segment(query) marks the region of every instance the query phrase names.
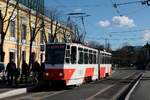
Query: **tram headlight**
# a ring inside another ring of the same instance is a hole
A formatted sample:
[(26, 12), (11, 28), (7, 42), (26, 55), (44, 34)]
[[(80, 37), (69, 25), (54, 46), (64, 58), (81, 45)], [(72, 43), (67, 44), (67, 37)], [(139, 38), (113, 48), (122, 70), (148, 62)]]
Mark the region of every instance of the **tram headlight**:
[(49, 73), (45, 73), (46, 76), (49, 76)]
[(59, 73), (59, 76), (63, 76), (63, 73)]

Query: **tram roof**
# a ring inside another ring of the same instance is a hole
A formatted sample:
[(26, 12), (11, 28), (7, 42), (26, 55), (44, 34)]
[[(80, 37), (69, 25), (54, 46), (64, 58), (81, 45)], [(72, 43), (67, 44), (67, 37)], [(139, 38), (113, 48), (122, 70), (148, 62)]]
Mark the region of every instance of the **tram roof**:
[(100, 51), (100, 53), (109, 55), (113, 55), (111, 53), (104, 51)]
[(72, 46), (81, 47), (82, 48), (91, 50), (99, 52), (98, 51), (98, 50), (90, 47), (86, 45), (79, 43), (46, 43), (49, 44), (64, 44)]
[[(85, 48), (90, 50), (97, 51), (98, 53), (99, 50), (98, 50), (94, 48), (92, 48), (86, 45), (79, 43), (46, 43), (49, 44), (64, 44), (73, 46), (80, 47), (85, 49)], [(112, 54), (108, 52), (104, 50), (105, 51), (100, 50), (100, 51), (100, 53), (110, 55)]]

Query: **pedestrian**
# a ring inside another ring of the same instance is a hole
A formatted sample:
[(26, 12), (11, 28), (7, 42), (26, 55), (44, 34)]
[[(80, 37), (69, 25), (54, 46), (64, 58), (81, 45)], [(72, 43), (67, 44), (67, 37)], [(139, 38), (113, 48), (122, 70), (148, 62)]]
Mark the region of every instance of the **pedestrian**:
[(42, 80), (43, 80), (43, 76), (45, 67), (45, 63), (43, 62), (42, 61), (39, 71), (39, 75), (38, 73), (39, 78), (37, 79)]
[(32, 71), (33, 75), (32, 73), (33, 81), (34, 84), (35, 82), (38, 83), (38, 76), (40, 67), (40, 63), (39, 65), (38, 61), (35, 61), (32, 65)]
[(24, 79), (26, 84), (27, 82), (27, 81), (29, 73), (29, 67), (25, 60), (23, 60), (22, 65), (22, 70), (21, 77), (21, 81), (22, 83)]
[[(16, 65), (13, 60), (12, 58), (7, 65), (6, 68), (7, 76), (7, 80), (9, 85), (13, 85), (14, 80), (17, 85), (17, 80), (15, 74), (16, 76)], [(15, 81), (14, 79), (15, 77)]]

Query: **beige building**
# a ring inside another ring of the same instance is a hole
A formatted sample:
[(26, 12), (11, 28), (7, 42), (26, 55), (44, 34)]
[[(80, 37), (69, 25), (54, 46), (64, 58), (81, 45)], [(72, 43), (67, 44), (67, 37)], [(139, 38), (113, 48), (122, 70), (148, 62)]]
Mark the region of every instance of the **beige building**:
[[(6, 64), (8, 63), (10, 59), (14, 59), (18, 67), (20, 67), (22, 60), (25, 59), (27, 63), (29, 62), (29, 58), (30, 40), (31, 34), (35, 34), (30, 30), (39, 30), (38, 29), (43, 21), (44, 21), (45, 26), (43, 31), (43, 28), (40, 28), (33, 43), (32, 50), (32, 57), (39, 62), (45, 61), (44, 60), (45, 55), (44, 46), (45, 42), (44, 41), (46, 38), (47, 42), (49, 42), (51, 34), (50, 25), (51, 25), (51, 21), (48, 17), (42, 16), (43, 20), (42, 21), (39, 17), (38, 19), (38, 23), (35, 23), (36, 20), (35, 11), (31, 10), (31, 14), (28, 13), (29, 9), (29, 8), (26, 7), (20, 4), (19, 3), (19, 7), (18, 7), (14, 10), (13, 15), (12, 12), (14, 5), (9, 7), (8, 10), (6, 19), (12, 14), (12, 18), (11, 16), (10, 21), (10, 22), (7, 33), (5, 38), (4, 45), (4, 50), (5, 54), (4, 63)], [(67, 36), (69, 36), (68, 39), (71, 39), (69, 29), (68, 29), (60, 24), (59, 24), (61, 27), (59, 31), (59, 34), (57, 34), (57, 42), (64, 42), (63, 37), (64, 39), (64, 35), (63, 30), (66, 29), (65, 34)], [(6, 10), (6, 2), (3, 2), (6, 0), (1, 0), (0, 3), (0, 9), (2, 13), (2, 15), (4, 15)], [(5, 26), (4, 29), (4, 31), (7, 27), (8, 22), (7, 22), (3, 25)], [(31, 16), (31, 20), (29, 20), (29, 15)], [(30, 24), (31, 22), (31, 28), (30, 26), (29, 22)], [(35, 27), (39, 27), (37, 28), (35, 29)], [(43, 15), (38, 15), (41, 16)], [(45, 31), (45, 36), (44, 34)], [(13, 1), (12, 3), (14, 3)]]

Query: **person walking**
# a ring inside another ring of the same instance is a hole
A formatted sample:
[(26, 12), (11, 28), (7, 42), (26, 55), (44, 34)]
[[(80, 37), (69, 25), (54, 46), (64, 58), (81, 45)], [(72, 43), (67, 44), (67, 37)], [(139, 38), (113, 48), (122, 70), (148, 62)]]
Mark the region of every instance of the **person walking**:
[(38, 77), (39, 80), (43, 80), (43, 76), (45, 67), (45, 63), (43, 62), (42, 61), (39, 71), (38, 75), (39, 79)]
[(12, 58), (8, 64), (7, 64), (6, 68), (7, 76), (7, 80), (9, 85), (13, 85), (14, 79), (15, 77), (15, 82), (17, 85), (17, 80), (15, 74), (16, 76), (16, 72), (17, 68), (16, 70), (16, 65), (13, 60)]
[(38, 77), (40, 66), (40, 65), (36, 60), (32, 65), (32, 71), (33, 75), (32, 73), (33, 81), (33, 83), (38, 83)]
[(21, 77), (21, 81), (22, 83), (25, 78), (25, 83), (27, 83), (27, 81), (29, 73), (29, 67), (25, 60), (23, 60), (22, 65), (22, 70)]

